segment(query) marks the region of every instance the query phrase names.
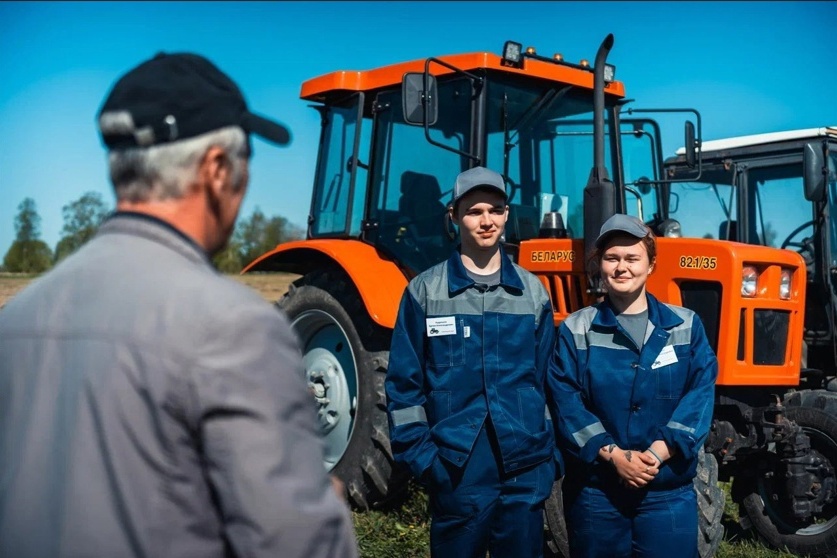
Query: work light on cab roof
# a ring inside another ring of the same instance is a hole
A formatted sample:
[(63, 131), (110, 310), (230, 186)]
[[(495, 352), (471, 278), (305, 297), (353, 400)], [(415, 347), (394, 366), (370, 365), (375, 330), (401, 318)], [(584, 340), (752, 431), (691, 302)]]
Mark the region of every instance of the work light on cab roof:
[[(506, 41), (503, 48), (502, 56), (503, 60), (507, 65), (519, 68), (523, 68), (525, 57), (572, 67), (593, 72), (595, 70), (587, 59), (583, 59), (577, 64), (565, 61), (564, 56), (560, 53), (553, 54), (552, 58), (538, 55), (535, 47), (529, 46), (524, 50), (521, 43), (510, 41)], [(605, 63), (604, 68), (604, 81), (607, 85), (615, 80), (615, 65)]]

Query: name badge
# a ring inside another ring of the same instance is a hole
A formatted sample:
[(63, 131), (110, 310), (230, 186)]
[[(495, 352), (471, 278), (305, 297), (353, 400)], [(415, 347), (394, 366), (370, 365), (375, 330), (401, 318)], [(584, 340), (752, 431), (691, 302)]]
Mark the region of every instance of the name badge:
[(456, 324), (454, 316), (450, 316), (446, 317), (442, 317), (426, 318), (426, 332), (428, 337), (452, 335), (456, 335)]
[(679, 362), (673, 346), (667, 344), (661, 351), (652, 365), (650, 369), (655, 369), (664, 366)]

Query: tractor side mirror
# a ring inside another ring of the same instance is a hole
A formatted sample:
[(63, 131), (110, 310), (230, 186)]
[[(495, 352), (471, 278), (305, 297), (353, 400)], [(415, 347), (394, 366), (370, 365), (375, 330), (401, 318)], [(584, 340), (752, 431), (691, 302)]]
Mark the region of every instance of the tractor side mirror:
[(652, 183), (650, 179), (646, 176), (642, 176), (636, 180), (636, 185), (637, 189), (642, 196), (647, 195), (651, 192), (652, 188)]
[(803, 171), (804, 193), (806, 200), (814, 202), (823, 201), (825, 198), (825, 167), (823, 151), (821, 143), (817, 142), (806, 143), (803, 149)]
[(426, 73), (405, 73), (402, 79), (402, 96), (403, 118), (406, 123), (414, 125), (426, 125), (431, 126), (436, 123), (438, 116), (437, 85), (435, 77)]
[(697, 145), (695, 137), (695, 125), (690, 121), (685, 121), (685, 136), (684, 140), (686, 164), (690, 169), (695, 167), (696, 163), (696, 153)]

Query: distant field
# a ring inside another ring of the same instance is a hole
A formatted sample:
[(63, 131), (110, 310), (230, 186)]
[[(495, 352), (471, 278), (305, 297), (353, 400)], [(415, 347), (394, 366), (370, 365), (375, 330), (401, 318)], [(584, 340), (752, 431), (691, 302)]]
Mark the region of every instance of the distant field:
[[(229, 275), (229, 277), (254, 289), (269, 302), (275, 302), (286, 292), (290, 283), (300, 276), (286, 273), (256, 273), (244, 275)], [(36, 275), (28, 275), (0, 273), (0, 308), (19, 291), (37, 277)]]
[(244, 275), (230, 275), (228, 276), (254, 289), (270, 302), (274, 302), (287, 292), (289, 285), (300, 276), (299, 275), (284, 273), (253, 273)]
[(0, 273), (0, 308), (2, 308), (9, 299), (25, 287), (29, 283), (37, 276), (31, 275), (27, 275)]

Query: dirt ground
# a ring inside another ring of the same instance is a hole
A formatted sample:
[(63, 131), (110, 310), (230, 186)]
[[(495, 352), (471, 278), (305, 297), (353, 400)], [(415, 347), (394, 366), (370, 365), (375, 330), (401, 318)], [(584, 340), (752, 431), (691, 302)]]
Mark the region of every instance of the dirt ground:
[[(256, 273), (244, 275), (229, 275), (229, 277), (254, 289), (269, 302), (275, 302), (286, 292), (290, 283), (300, 276), (284, 273)], [(0, 309), (17, 293), (32, 281), (37, 276), (0, 273)]]

